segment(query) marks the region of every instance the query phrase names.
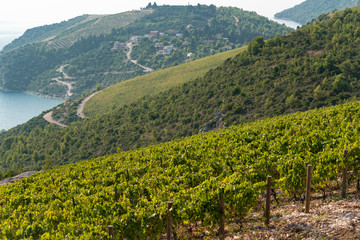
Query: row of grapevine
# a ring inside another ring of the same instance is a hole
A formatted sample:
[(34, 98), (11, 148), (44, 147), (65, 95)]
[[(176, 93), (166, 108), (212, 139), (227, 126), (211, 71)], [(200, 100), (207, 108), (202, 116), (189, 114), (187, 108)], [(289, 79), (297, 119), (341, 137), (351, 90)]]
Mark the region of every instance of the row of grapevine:
[[(298, 196), (305, 193), (306, 165), (313, 164), (313, 185), (315, 189), (325, 189), (328, 182), (337, 179), (339, 173), (345, 165), (349, 170), (355, 170), (359, 165), (360, 133), (358, 123), (360, 119), (360, 104), (356, 102), (339, 106), (263, 120), (150, 147), (112, 155), (56, 168), (7, 186), (0, 187), (0, 237), (10, 239), (66, 239), (71, 238), (90, 239), (109, 238), (106, 227), (112, 224), (116, 239), (156, 239), (165, 233), (167, 210), (166, 203), (170, 200), (174, 200), (173, 215), (174, 225), (184, 224), (201, 221), (204, 225), (218, 223), (219, 215), (219, 189), (223, 187), (227, 217), (238, 216), (246, 216), (266, 187), (266, 179), (269, 174), (274, 178), (273, 186), (280, 189), (290, 196)], [(349, 149), (349, 158), (344, 158), (343, 149)]]

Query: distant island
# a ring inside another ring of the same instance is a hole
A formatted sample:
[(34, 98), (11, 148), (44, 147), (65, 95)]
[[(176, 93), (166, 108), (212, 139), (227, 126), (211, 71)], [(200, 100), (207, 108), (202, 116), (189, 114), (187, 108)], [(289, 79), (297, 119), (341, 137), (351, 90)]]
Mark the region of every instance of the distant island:
[(275, 14), (275, 18), (278, 19), (290, 20), (302, 24), (306, 24), (317, 17), (322, 14), (327, 13), (333, 12), (337, 10), (342, 10), (348, 8), (354, 7), (360, 4), (360, 0), (306, 0), (300, 4)]

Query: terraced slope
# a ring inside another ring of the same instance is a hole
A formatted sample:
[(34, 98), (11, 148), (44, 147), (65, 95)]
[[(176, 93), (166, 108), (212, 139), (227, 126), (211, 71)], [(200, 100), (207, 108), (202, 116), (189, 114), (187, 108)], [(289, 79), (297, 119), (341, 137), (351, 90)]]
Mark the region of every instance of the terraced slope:
[(138, 19), (153, 12), (150, 10), (141, 10), (137, 11), (132, 11), (110, 15), (84, 15), (59, 23), (32, 28), (27, 30), (23, 35), (4, 47), (4, 52), (30, 44), (44, 42), (49, 46), (47, 47), (56, 49), (69, 47), (82, 38), (85, 38), (91, 35), (98, 35), (110, 33), (112, 29), (124, 27)]
[(67, 29), (63, 33), (56, 35), (48, 41), (48, 47), (57, 49), (60, 48), (68, 48), (80, 39), (85, 38), (91, 35), (98, 36), (102, 34), (106, 34), (110, 33), (112, 29), (115, 29), (127, 26), (128, 25), (138, 19), (144, 16), (153, 12), (152, 10), (141, 10), (137, 11), (133, 11), (111, 15), (99, 15), (101, 16), (91, 15), (86, 21), (82, 23)]

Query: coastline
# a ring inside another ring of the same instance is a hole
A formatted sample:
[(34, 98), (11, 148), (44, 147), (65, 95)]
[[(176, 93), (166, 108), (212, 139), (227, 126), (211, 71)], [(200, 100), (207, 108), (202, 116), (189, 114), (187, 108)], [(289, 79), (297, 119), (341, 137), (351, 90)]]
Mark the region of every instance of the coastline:
[(64, 98), (52, 96), (43, 94), (37, 92), (31, 91), (27, 90), (29, 91), (25, 91), (24, 93), (27, 93), (40, 96), (43, 97), (52, 99), (61, 100), (65, 102), (67, 99), (68, 98)]
[(68, 99), (59, 97), (48, 95), (42, 94), (37, 92), (28, 90), (26, 91), (19, 91), (7, 89), (1, 86), (0, 87), (0, 91), (7, 93), (27, 93), (39, 96), (46, 98), (54, 99), (64, 101), (64, 102)]

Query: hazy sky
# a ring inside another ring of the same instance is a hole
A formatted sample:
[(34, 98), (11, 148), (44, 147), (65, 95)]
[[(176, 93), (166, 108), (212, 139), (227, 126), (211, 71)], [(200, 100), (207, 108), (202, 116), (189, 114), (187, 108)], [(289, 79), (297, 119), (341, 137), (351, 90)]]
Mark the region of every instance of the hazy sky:
[[(15, 27), (21, 29), (57, 22), (78, 16), (84, 14), (106, 14), (117, 13), (134, 9), (139, 9), (146, 6), (151, 1), (147, 0), (134, 0), (130, 1), (112, 0), (103, 0), (99, 1), (87, 0), (3, 0), (1, 4), (0, 13), (0, 23), (2, 28), (7, 25), (9, 30)], [(161, 0), (155, 2), (159, 5), (167, 4), (176, 5), (182, 5), (189, 4), (196, 5), (197, 3), (206, 4), (213, 4), (217, 6), (234, 6), (248, 10), (256, 11), (259, 14), (271, 17), (277, 12), (303, 2), (305, 0), (225, 0)]]
[[(0, 38), (10, 38), (23, 33), (26, 29), (47, 24), (55, 23), (85, 14), (109, 14), (122, 12), (135, 9), (139, 9), (146, 6), (151, 1), (147, 0), (103, 0), (97, 1), (91, 0), (1, 0), (0, 15)], [(171, 5), (202, 4), (213, 4), (217, 6), (232, 6), (242, 8), (246, 10), (256, 11), (259, 14), (271, 18), (275, 13), (303, 2), (305, 0), (160, 0), (155, 2), (159, 5), (167, 4)]]

